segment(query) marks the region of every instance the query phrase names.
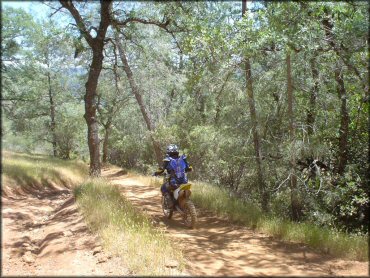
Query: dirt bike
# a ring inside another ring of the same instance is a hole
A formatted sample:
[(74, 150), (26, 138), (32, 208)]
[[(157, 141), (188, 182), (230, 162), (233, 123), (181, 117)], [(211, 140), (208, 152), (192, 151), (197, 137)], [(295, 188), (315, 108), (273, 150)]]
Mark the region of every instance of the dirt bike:
[[(197, 220), (197, 215), (195, 207), (193, 203), (190, 199), (192, 185), (189, 183), (183, 184), (173, 191), (173, 196), (172, 200), (168, 200), (167, 196), (162, 195), (162, 209), (164, 214), (166, 218), (171, 219), (173, 215), (174, 211), (178, 211), (182, 215), (185, 225), (190, 228), (194, 228), (196, 224)], [(164, 182), (168, 184), (169, 178), (167, 174), (164, 178)], [(172, 207), (171, 205), (172, 202)]]

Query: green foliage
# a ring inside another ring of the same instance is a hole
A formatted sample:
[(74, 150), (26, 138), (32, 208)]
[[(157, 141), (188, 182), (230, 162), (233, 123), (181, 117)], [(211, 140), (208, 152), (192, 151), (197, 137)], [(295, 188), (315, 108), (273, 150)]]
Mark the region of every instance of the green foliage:
[[(303, 213), (302, 220), (309, 220), (319, 225), (359, 231), (368, 218), (366, 213), (363, 218), (353, 215), (343, 220), (335, 210), (339, 198), (343, 198), (343, 204), (353, 204), (348, 195), (338, 193), (336, 170), (338, 151), (340, 100), (337, 95), (333, 72), (337, 55), (327, 44), (320, 18), (326, 16), (323, 7), (314, 3), (275, 3), (261, 4), (257, 10), (240, 20), (241, 7), (230, 3), (215, 4), (197, 3), (189, 16), (185, 5), (179, 13), (179, 21), (190, 29), (186, 36), (178, 34), (177, 38), (183, 53), (177, 54), (167, 48), (167, 39), (161, 32), (151, 28), (131, 27), (144, 49), (131, 45), (131, 52), (141, 53), (132, 60), (139, 67), (135, 73), (145, 89), (144, 97), (156, 126), (154, 137), (164, 150), (168, 143), (177, 143), (188, 156), (195, 170), (191, 177), (214, 183), (229, 190), (243, 200), (255, 202), (259, 197), (250, 119), (247, 110), (248, 100), (246, 96), (242, 59), (250, 57), (252, 65), (253, 84), (263, 159), (262, 165), (270, 198), (270, 210), (275, 216), (287, 217), (291, 215), (289, 181), (282, 183), (290, 174), (291, 160), (301, 161), (317, 159), (328, 165), (329, 169), (314, 177), (308, 177), (308, 168), (297, 169), (299, 195)], [(345, 73), (345, 85), (350, 97), (349, 110), (353, 132), (349, 140), (356, 143), (350, 144), (351, 154), (349, 163), (366, 165), (367, 135), (367, 104), (360, 104), (362, 97), (361, 80), (348, 68)], [(125, 129), (127, 133), (112, 144), (115, 153), (121, 152), (121, 157), (112, 161), (118, 164), (130, 158), (130, 162), (123, 165), (148, 170), (147, 166), (153, 159), (148, 133), (143, 132), (141, 122), (136, 132), (131, 128)], [(346, 4), (341, 5), (339, 11), (328, 5), (329, 11), (343, 14), (333, 22), (336, 28), (351, 29), (353, 24), (351, 36), (358, 46), (357, 50), (344, 49), (346, 57), (360, 68), (365, 65), (361, 61), (365, 43), (362, 32), (355, 23), (367, 19), (363, 4), (345, 11)], [(287, 49), (296, 49), (292, 54), (294, 93), (294, 114), (296, 125), (296, 138), (293, 144), (288, 132), (289, 119), (291, 115), (287, 115), (285, 54)], [(307, 115), (311, 108), (310, 95), (317, 85), (317, 100), (314, 108), (316, 116), (312, 134), (308, 134)], [(334, 30), (338, 44), (348, 42), (339, 30)], [(142, 35), (150, 33), (150, 49), (146, 48)], [(176, 79), (171, 71), (181, 58), (183, 63), (176, 72)], [(319, 75), (314, 77), (310, 60), (315, 62)], [(366, 174), (359, 166), (356, 171), (364, 182)], [(359, 211), (367, 207), (367, 203), (360, 204), (355, 202)], [(153, 71), (151, 65), (153, 57), (158, 63)], [(181, 80), (175, 88), (172, 81)], [(162, 44), (159, 53), (156, 45)], [(342, 186), (349, 188), (345, 181)], [(136, 119), (142, 122), (139, 115)]]
[[(165, 30), (156, 25), (131, 22), (121, 30), (128, 61), (154, 128), (149, 133), (119, 60), (114, 56), (115, 50), (109, 39), (105, 44), (103, 69), (98, 86), (98, 120), (100, 124), (99, 137), (103, 138), (110, 123), (108, 162), (125, 167), (138, 169), (142, 172), (149, 172), (157, 167), (150, 138), (156, 139), (163, 151), (169, 143), (177, 143), (195, 168), (189, 177), (213, 183), (239, 199), (229, 206), (236, 208), (243, 202), (259, 203), (261, 199), (257, 176), (249, 101), (246, 92), (246, 85), (252, 84), (260, 144), (263, 173), (269, 198), (270, 213), (274, 217), (288, 221), (291, 217), (291, 194), (288, 177), (293, 171), (297, 178), (297, 193), (302, 211), (301, 220), (344, 231), (367, 234), (368, 212), (368, 115), (369, 109), (367, 76), (368, 56), (367, 50), (368, 12), (367, 3), (319, 3), (302, 2), (260, 2), (250, 5), (246, 16), (241, 17), (241, 3), (226, 2), (166, 3), (117, 3), (113, 10), (114, 16), (123, 21), (132, 16), (152, 21), (171, 19)], [(37, 21), (27, 12), (7, 8), (3, 10), (3, 56), (10, 61), (2, 64), (3, 76), (4, 146), (15, 150), (51, 152), (52, 133), (50, 115), (49, 88), (51, 84), (56, 109), (56, 128), (59, 155), (65, 158), (81, 156), (88, 159), (83, 97), (87, 69), (91, 62), (91, 52), (85, 51), (86, 41), (78, 36), (73, 28), (62, 28), (54, 21)], [(349, 118), (347, 166), (342, 176), (338, 176), (339, 142), (342, 109), (334, 73), (335, 69), (340, 69), (347, 95), (347, 110)], [(293, 91), (293, 114), (288, 116), (286, 52), (291, 52)], [(75, 3), (91, 27), (97, 20), (98, 3)], [(316, 159), (326, 165), (326, 169), (313, 174), (308, 165)], [(329, 42), (323, 24), (326, 19), (333, 27), (334, 48)], [(282, 234), (289, 234), (290, 227), (271, 223), (271, 228)], [(252, 80), (246, 80), (244, 68), (246, 58), (251, 62)], [(294, 117), (295, 137), (291, 138), (288, 125)], [(315, 116), (310, 132), (308, 117), (311, 112)], [(81, 51), (76, 59), (71, 59), (76, 49)], [(51, 83), (47, 82), (46, 74), (51, 74)], [(107, 37), (114, 35), (109, 27)], [(299, 164), (295, 168), (292, 164), (293, 159)], [(310, 161), (305, 167), (298, 163)], [(68, 21), (63, 13), (59, 16)]]
[(58, 152), (58, 156), (64, 159), (71, 159), (73, 158), (87, 156), (87, 152), (85, 144), (83, 144), (84, 140), (83, 134), (86, 133), (84, 126), (85, 122), (81, 116), (82, 112), (79, 108), (74, 108), (73, 111), (65, 111), (63, 117), (58, 118), (58, 124), (56, 128), (56, 132)]
[[(8, 38), (15, 37), (20, 46), (18, 51), (13, 51), (9, 55), (7, 63), (3, 65), (4, 81), (4, 101), (3, 105), (5, 117), (9, 119), (9, 129), (26, 143), (22, 148), (32, 152), (32, 144), (47, 153), (51, 152), (54, 133), (58, 133), (58, 146), (61, 158), (68, 158), (67, 150), (72, 148), (70, 140), (66, 138), (69, 131), (68, 137), (79, 137), (79, 132), (85, 129), (80, 127), (82, 122), (74, 117), (81, 104), (76, 101), (74, 94), (78, 93), (74, 88), (76, 80), (71, 74), (71, 59), (70, 36), (52, 20), (38, 22), (21, 9), (17, 10), (7, 7), (4, 11), (4, 21), (1, 28)], [(54, 132), (52, 128), (51, 109), (53, 105), (55, 112), (54, 121), (56, 127)], [(65, 130), (67, 126), (71, 127), (74, 123), (74, 128)], [(19, 19), (22, 14), (23, 20)], [(81, 113), (79, 117), (83, 118)]]
[[(362, 231), (367, 229), (366, 225), (363, 221), (368, 213), (369, 199), (368, 195), (369, 191), (366, 185), (366, 181), (362, 180), (360, 176), (356, 172), (355, 167), (349, 167), (348, 173), (346, 172), (345, 176), (340, 178), (336, 187), (335, 193), (336, 193), (335, 209), (335, 214), (340, 221), (341, 225), (349, 230)], [(361, 220), (356, 222), (356, 219)]]

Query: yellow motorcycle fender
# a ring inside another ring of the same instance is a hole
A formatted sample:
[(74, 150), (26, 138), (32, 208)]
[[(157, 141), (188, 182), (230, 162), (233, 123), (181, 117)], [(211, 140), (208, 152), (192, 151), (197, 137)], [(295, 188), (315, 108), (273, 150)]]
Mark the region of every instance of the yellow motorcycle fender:
[(189, 192), (186, 194), (189, 194), (189, 195), (184, 195), (186, 196), (190, 196), (190, 195), (191, 190), (190, 192), (191, 186), (191, 184), (181, 184), (183, 185), (179, 185), (181, 186), (175, 190), (174, 190), (173, 194), (175, 199), (176, 200), (183, 196), (184, 192)]
[(185, 190), (183, 191), (187, 190), (190, 190), (192, 186), (190, 183), (186, 183), (188, 184), (183, 184), (180, 186), (180, 190)]

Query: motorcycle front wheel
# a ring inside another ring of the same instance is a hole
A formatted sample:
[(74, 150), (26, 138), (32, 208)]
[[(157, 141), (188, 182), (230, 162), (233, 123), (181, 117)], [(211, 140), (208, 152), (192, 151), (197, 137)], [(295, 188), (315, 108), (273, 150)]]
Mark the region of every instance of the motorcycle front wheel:
[(171, 219), (173, 214), (173, 209), (168, 208), (168, 206), (167, 202), (164, 195), (163, 197), (162, 195), (162, 208), (164, 215), (167, 219)]
[(195, 207), (192, 201), (191, 200), (187, 200), (189, 201), (186, 201), (184, 211), (184, 219), (185, 225), (189, 228), (193, 229), (195, 227), (197, 220), (197, 216)]

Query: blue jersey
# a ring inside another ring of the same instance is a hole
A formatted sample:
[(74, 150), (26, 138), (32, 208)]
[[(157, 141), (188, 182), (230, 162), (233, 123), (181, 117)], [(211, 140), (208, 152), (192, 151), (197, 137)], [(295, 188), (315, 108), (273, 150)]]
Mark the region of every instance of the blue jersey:
[[(187, 177), (185, 173), (189, 170), (189, 166), (185, 155), (183, 155), (179, 157), (174, 158), (167, 155), (165, 159), (164, 158), (164, 163), (162, 169), (168, 171), (166, 172), (170, 175), (169, 184), (171, 186), (172, 190), (176, 189), (180, 184), (185, 184), (188, 182)], [(167, 190), (166, 186), (164, 183), (161, 188), (163, 194), (168, 191)]]
[(167, 169), (170, 174), (178, 179), (183, 179), (185, 176), (185, 170), (188, 166), (184, 155), (181, 156), (177, 158), (173, 158), (169, 157), (169, 161), (170, 160), (167, 166)]

